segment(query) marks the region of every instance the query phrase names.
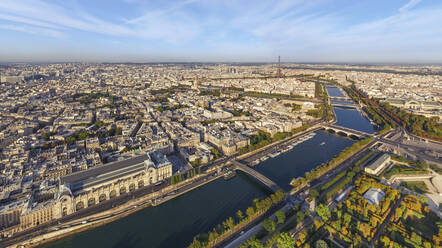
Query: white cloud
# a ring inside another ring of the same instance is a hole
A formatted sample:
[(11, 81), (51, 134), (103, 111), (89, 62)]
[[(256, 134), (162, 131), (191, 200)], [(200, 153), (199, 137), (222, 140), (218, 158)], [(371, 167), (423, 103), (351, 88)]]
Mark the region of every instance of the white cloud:
[(37, 35), (41, 35), (41, 34), (52, 37), (59, 38), (63, 38), (66, 36), (62, 33), (54, 30), (36, 27), (27, 26), (23, 25), (3, 24), (0, 24), (0, 29), (10, 30), (23, 32), (26, 33)]
[(423, 0), (410, 0), (410, 1), (399, 9), (400, 12), (404, 12), (412, 8), (422, 1)]
[[(194, 37), (200, 30), (198, 23), (193, 20), (190, 16), (178, 11), (176, 6), (170, 9), (164, 10), (160, 10), (154, 13), (147, 13), (141, 17), (125, 23), (114, 23), (100, 19), (84, 12), (76, 12), (60, 6), (37, 0), (24, 0), (20, 1), (10, 0), (2, 0), (0, 3), (0, 19), (6, 20), (15, 23), (22, 23), (42, 27), (49, 29), (60, 29), (68, 33), (68, 29), (72, 29), (109, 35), (125, 37), (132, 37), (153, 40), (159, 40), (174, 43), (184, 40), (188, 40)], [(180, 7), (194, 2), (197, 0), (188, 0), (183, 2)], [(48, 31), (41, 34), (47, 35)]]

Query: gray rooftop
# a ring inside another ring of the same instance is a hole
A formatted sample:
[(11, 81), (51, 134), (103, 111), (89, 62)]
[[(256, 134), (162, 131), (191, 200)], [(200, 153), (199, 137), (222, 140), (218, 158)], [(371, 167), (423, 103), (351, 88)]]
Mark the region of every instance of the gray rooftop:
[(373, 162), (368, 166), (367, 167), (373, 170), (375, 170), (387, 160), (389, 159), (389, 155), (385, 153), (383, 155), (379, 157)]
[(120, 175), (124, 171), (131, 171), (134, 169), (134, 165), (140, 164), (141, 167), (144, 167), (143, 162), (149, 159), (148, 154), (143, 154), (143, 155), (124, 160), (110, 163), (105, 165), (96, 167), (83, 171), (77, 172), (61, 177), (61, 184), (69, 184), (73, 185), (76, 183), (84, 181), (90, 181), (86, 179), (96, 179), (105, 174), (110, 174)]

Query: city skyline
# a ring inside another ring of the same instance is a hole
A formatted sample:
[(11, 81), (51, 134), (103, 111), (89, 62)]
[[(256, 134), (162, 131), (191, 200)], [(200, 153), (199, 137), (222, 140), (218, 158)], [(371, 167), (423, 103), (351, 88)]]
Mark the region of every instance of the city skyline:
[(241, 1), (237, 2), (188, 0), (184, 1), (149, 1), (125, 0), (87, 3), (83, 1), (40, 1), (36, 0), (14, 1), (0, 1), (0, 33), (3, 39), (0, 43), (0, 62), (185, 62), (189, 61), (210, 62), (274, 62), (276, 57), (280, 54), (283, 62), (398, 63), (442, 63), (442, 51), (439, 46), (442, 40), (441, 15), (442, 5), (436, 1), (418, 0), (356, 2), (319, 0), (315, 1), (280, 1), (276, 3)]

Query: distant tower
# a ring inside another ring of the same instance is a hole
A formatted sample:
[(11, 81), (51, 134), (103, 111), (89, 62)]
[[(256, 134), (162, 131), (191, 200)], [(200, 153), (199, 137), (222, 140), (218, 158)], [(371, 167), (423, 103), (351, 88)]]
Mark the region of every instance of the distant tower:
[(277, 76), (278, 78), (282, 78), (282, 74), (280, 64), (280, 56), (278, 56), (278, 63)]
[(195, 78), (193, 83), (192, 88), (193, 89), (197, 90), (198, 88), (198, 79)]

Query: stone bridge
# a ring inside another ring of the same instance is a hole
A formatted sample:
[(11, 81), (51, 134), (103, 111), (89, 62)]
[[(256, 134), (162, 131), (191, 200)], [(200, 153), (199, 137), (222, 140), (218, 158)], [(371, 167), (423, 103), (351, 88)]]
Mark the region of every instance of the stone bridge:
[(331, 106), (336, 107), (346, 108), (350, 108), (357, 109), (358, 107), (358, 105), (351, 103), (352, 104), (346, 103), (331, 103)]
[(352, 135), (357, 137), (360, 138), (364, 138), (372, 136), (374, 134), (370, 134), (365, 132), (352, 129), (340, 126), (330, 125), (330, 124), (328, 125), (323, 125), (323, 128), (327, 131), (331, 130), (337, 133), (342, 133), (348, 136)]
[(265, 176), (253, 169), (246, 165), (239, 162), (235, 160), (233, 160), (231, 161), (235, 169), (235, 170), (239, 170), (244, 172), (256, 179), (260, 182), (266, 186), (274, 192), (275, 192), (282, 189), (274, 182)]
[(352, 99), (350, 97), (346, 96), (329, 96), (330, 100), (345, 100), (352, 101)]

